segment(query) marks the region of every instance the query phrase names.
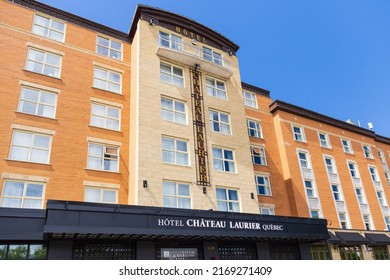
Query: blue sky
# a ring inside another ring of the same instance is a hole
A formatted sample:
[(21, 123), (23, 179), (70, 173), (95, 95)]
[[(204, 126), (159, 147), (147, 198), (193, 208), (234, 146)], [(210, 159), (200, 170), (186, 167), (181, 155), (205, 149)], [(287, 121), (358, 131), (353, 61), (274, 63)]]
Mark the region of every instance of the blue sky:
[(238, 54), (242, 81), (270, 90), (272, 99), (279, 99), (344, 121), (350, 119), (366, 128), (368, 122), (372, 122), (376, 133), (390, 138), (390, 0), (317, 0), (247, 0), (243, 1), (221, 0), (199, 0), (193, 1), (165, 0), (145, 0), (141, 2), (130, 0), (105, 1), (101, 0), (40, 0), (47, 4), (122, 31), (128, 32), (137, 3), (162, 8), (196, 20), (222, 34), (240, 46)]

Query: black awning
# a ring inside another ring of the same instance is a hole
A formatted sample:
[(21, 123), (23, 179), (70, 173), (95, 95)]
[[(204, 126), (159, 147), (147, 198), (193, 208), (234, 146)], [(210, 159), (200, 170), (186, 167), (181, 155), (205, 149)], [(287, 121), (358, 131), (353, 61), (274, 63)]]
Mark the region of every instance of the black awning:
[(337, 237), (342, 240), (342, 244), (349, 245), (353, 245), (368, 244), (372, 243), (367, 239), (360, 234), (356, 232), (336, 232), (336, 237)]
[(390, 237), (385, 234), (371, 233), (365, 233), (365, 237), (369, 240), (370, 240), (372, 244), (384, 244), (382, 245), (389, 244), (390, 246)]
[(341, 240), (337, 237), (331, 232), (329, 232), (329, 234), (330, 238), (328, 240), (330, 243), (335, 244), (341, 244), (342, 242), (342, 240)]

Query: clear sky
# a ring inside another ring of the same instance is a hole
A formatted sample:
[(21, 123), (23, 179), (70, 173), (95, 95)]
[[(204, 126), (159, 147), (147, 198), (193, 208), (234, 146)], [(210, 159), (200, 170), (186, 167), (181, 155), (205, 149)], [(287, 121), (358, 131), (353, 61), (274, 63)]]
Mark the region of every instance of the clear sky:
[(367, 129), (367, 122), (372, 122), (376, 133), (390, 138), (390, 0), (243, 0), (239, 1), (225, 0), (195, 0), (191, 1), (177, 0), (140, 0), (141, 2), (129, 0), (40, 0), (47, 4), (119, 30), (128, 33), (137, 3), (164, 9), (190, 18), (217, 31), (240, 46), (238, 54), (242, 81), (270, 90), (272, 99), (279, 99), (344, 121), (350, 119)]

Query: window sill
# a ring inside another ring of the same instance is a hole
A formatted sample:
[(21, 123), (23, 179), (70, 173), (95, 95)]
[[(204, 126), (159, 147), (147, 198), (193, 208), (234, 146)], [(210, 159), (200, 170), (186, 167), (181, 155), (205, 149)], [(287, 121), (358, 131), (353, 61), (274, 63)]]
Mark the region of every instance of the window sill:
[(101, 170), (95, 169), (85, 168), (86, 171), (94, 171), (107, 173), (116, 174), (121, 174), (121, 172), (117, 171), (115, 171)]
[(272, 197), (272, 195), (262, 194), (258, 194), (260, 193), (256, 194), (259, 196), (268, 197)]
[(14, 112), (18, 114), (22, 114), (23, 115), (36, 117), (42, 119), (52, 120), (53, 121), (58, 122), (58, 119), (56, 118), (47, 117), (33, 114), (23, 112), (17, 111), (15, 110)]
[(223, 173), (228, 174), (233, 174), (231, 175), (238, 174), (238, 172), (234, 172), (219, 170), (215, 170), (214, 168), (214, 171)]
[(120, 96), (123, 96), (122, 92), (117, 93), (117, 92), (112, 91), (100, 88), (93, 86), (92, 85), (92, 89), (95, 89), (100, 90), (106, 92), (112, 93)]
[(320, 146), (320, 147), (325, 149), (332, 150), (332, 147), (330, 147)]
[(16, 162), (25, 163), (32, 164), (36, 164), (48, 166), (52, 166), (52, 164), (50, 163), (46, 163), (34, 162), (28, 161), (18, 160), (7, 158), (4, 159), (7, 161)]
[(182, 165), (173, 163), (163, 162), (161, 162), (165, 165), (178, 167), (191, 168), (191, 165)]
[(62, 81), (62, 78), (48, 75), (41, 73), (36, 72), (26, 69), (21, 69), (24, 71), (35, 74), (40, 75), (46, 77), (52, 78)]
[(94, 126), (90, 124), (88, 126), (92, 128), (101, 129), (105, 130), (106, 131), (110, 131), (114, 132), (123, 133), (123, 131), (119, 130), (115, 130), (102, 127)]

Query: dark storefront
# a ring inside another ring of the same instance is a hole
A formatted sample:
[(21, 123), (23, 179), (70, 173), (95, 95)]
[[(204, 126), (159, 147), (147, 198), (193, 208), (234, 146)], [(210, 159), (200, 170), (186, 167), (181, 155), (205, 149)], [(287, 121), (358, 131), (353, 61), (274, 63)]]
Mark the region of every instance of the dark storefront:
[(325, 241), (329, 238), (325, 220), (223, 212), (121, 205), (116, 205), (59, 201), (48, 201), (46, 210), (36, 210), (0, 208), (0, 259), (37, 259), (41, 258), (54, 259), (106, 259), (213, 259), (240, 260), (263, 259), (311, 259), (310, 243)]

